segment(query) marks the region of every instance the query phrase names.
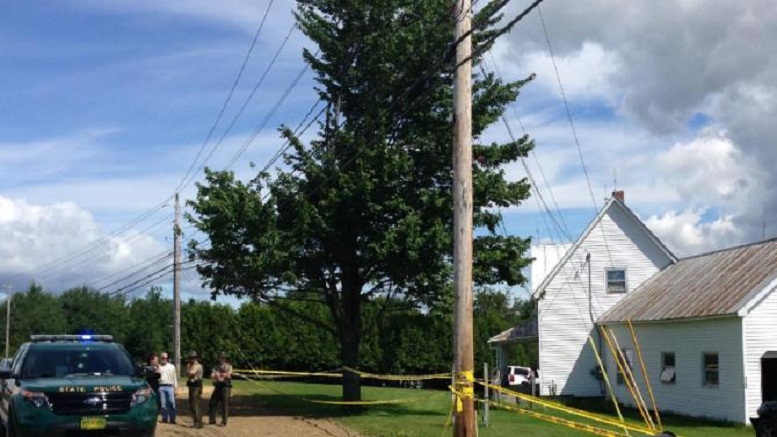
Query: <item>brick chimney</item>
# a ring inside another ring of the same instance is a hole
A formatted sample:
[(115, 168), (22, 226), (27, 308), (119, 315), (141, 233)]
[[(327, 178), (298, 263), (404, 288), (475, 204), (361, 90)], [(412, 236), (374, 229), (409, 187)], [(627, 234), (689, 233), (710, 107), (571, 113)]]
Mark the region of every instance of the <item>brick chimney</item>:
[(614, 191), (612, 192), (612, 196), (622, 202), (625, 203), (625, 192), (622, 190), (617, 190), (619, 191)]

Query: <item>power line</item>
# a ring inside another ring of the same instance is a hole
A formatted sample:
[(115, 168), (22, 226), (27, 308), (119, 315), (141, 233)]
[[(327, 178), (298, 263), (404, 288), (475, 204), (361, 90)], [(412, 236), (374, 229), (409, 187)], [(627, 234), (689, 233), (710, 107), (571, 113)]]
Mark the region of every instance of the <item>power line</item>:
[(218, 149), (243, 113), (248, 105), (254, 97), (259, 88), (263, 83), (268, 74), (276, 62), (280, 54), (284, 49), (297, 25), (294, 23), (290, 28), (286, 36), (283, 40), (280, 46), (276, 51), (273, 57), (247, 97), (240, 108), (231, 121), (217, 142), (194, 173), (189, 176), (189, 179), (180, 186), (181, 191), (192, 182), (196, 174), (202, 171), (207, 163)]
[[(552, 203), (563, 227), (567, 234), (569, 234), (569, 228), (565, 220), (550, 184), (542, 166), (534, 150), (531, 150), (530, 153), (539, 171), (546, 189), (548, 192)], [(523, 134), (527, 136), (527, 131), (515, 107), (515, 104), (510, 104), (509, 106), (512, 111), (513, 115), (518, 122)], [(501, 77), (500, 69), (492, 52), (489, 51), (488, 54), (491, 60), (495, 73)], [(545, 220), (544, 215), (542, 220)]]
[(92, 281), (92, 285), (95, 286), (100, 283), (109, 280), (126, 272), (134, 269), (140, 266), (148, 263), (157, 262), (172, 255), (172, 251), (166, 250), (143, 260), (126, 268), (113, 273), (102, 277)]
[(273, 106), (270, 111), (265, 117), (260, 125), (256, 128), (252, 134), (244, 143), (233, 157), (229, 160), (225, 166), (227, 168), (231, 167), (242, 155), (246, 151), (248, 147), (254, 140), (264, 129), (280, 107), (285, 101), (302, 78), (309, 67), (306, 63), (305, 65), (298, 73), (292, 82)]
[[(43, 271), (38, 273), (38, 279), (53, 279), (61, 276), (74, 266), (69, 263), (76, 262), (80, 264), (96, 259), (104, 254), (100, 252), (91, 253), (87, 251), (63, 260), (59, 263), (60, 267), (56, 268), (52, 267)], [(125, 243), (131, 243), (144, 235), (143, 233), (155, 228), (172, 218), (172, 215), (168, 214), (168, 215), (137, 232), (137, 233), (123, 242)], [(119, 237), (117, 235), (111, 238)]]
[[(173, 264), (167, 264), (162, 268), (153, 272), (150, 274), (127, 285), (124, 286), (112, 292), (108, 293), (109, 296), (115, 296), (124, 295), (129, 292), (121, 293), (127, 290), (149, 279), (149, 278), (153, 278), (152, 281), (160, 278), (172, 272), (173, 268)], [(159, 274), (162, 273), (162, 275), (158, 277), (154, 277)], [(135, 289), (129, 290), (131, 291)]]
[(39, 269), (46, 270), (67, 260), (68, 258), (85, 251), (87, 251), (109, 239), (120, 234), (136, 224), (144, 220), (167, 205), (172, 198), (172, 195), (158, 205), (143, 213), (128, 223), (106, 235), (68, 254), (44, 264), (38, 267)]
[[(311, 108), (297, 127), (294, 132), (295, 137), (301, 136), (313, 123), (319, 119), (326, 109), (326, 107), (322, 108), (313, 120), (305, 126), (305, 128), (300, 131), (303, 125), (312, 114), (315, 109), (322, 100), (319, 99)], [(285, 142), (262, 169), (259, 173), (267, 171), (276, 162), (291, 145), (291, 141), (287, 140)]]
[(560, 76), (559, 70), (556, 62), (554, 53), (550, 39), (547, 30), (543, 14), (541, 8), (538, 8), (538, 14), (542, 27), (546, 43), (548, 47), (555, 75), (557, 80), (567, 116), (576, 146), (578, 154), (587, 183), (587, 185), (592, 201), (594, 205), (594, 209), (598, 212), (598, 208), (594, 193), (593, 192), (589, 175), (583, 155), (581, 146), (568, 102)]
[[(600, 212), (593, 192), (590, 179), (583, 155), (582, 150), (568, 102), (560, 76), (559, 70), (556, 62), (554, 53), (542, 11), (538, 6), (539, 17), (542, 27), (544, 36), (548, 47), (556, 77), (566, 112), (567, 118), (569, 122), (578, 153), (579, 158), (583, 169), (589, 191), (596, 215)], [(613, 263), (612, 256), (604, 229), (601, 228), (603, 240), (606, 248), (611, 266)]]
[[(536, 164), (539, 169), (547, 190), (556, 209), (560, 222), (556, 221), (552, 211), (548, 207), (530, 170), (528, 164), (521, 157), (522, 165), (537, 195), (535, 198), (540, 212), (545, 211), (554, 223), (557, 232), (562, 241), (571, 239), (568, 227), (564, 219), (551, 187), (546, 177), (543, 169), (533, 149), (529, 153), (533, 156)], [(515, 117), (518, 121), (524, 135), (528, 135), (526, 129), (517, 113), (516, 107), (512, 104), (508, 105), (512, 110)], [(516, 141), (509, 124), (503, 114), (501, 118), (505, 126), (512, 141)], [(491, 52), (488, 52), (492, 62), (495, 73), (501, 76), (497, 63)], [(553, 239), (552, 233), (544, 214), (540, 214), (551, 239)], [(486, 74), (485, 70), (481, 64), (480, 68), (482, 73)], [(539, 201), (542, 197), (542, 203)], [(561, 234), (565, 235), (562, 238)]]
[(263, 28), (272, 6), (275, 0), (270, 0), (264, 15), (251, 43), (236, 77), (217, 115), (216, 119), (211, 127), (195, 157), (175, 191), (180, 192), (185, 182), (194, 168), (200, 157), (222, 118), (228, 105), (232, 98), (235, 90), (240, 81)]
[(112, 287), (122, 283), (131, 279), (139, 274), (149, 270), (164, 263), (169, 263), (170, 257), (171, 254), (166, 254), (165, 256), (131, 273), (104, 286), (99, 288), (96, 292), (102, 292)]

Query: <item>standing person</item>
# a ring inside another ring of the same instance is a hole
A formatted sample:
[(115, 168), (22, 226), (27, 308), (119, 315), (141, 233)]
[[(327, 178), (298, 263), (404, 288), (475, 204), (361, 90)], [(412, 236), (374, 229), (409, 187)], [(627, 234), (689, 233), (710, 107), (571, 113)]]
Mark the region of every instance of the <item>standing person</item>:
[(201, 409), (202, 387), (203, 369), (202, 365), (198, 362), (198, 357), (196, 352), (193, 351), (188, 354), (187, 375), (188, 379), (187, 384), (189, 392), (189, 406), (194, 422), (193, 428), (203, 428), (202, 414)]
[(209, 402), (209, 424), (216, 424), (216, 409), (220, 402), (222, 421), (221, 426), (226, 426), (228, 417), (228, 405), (232, 384), (231, 386), (232, 366), (228, 362), (228, 357), (226, 353), (221, 352), (218, 357), (218, 364), (212, 369), (211, 378), (214, 384), (214, 389)]
[(165, 352), (160, 353), (160, 375), (161, 373), (160, 382), (161, 406), (162, 422), (176, 424), (176, 419), (175, 391), (178, 383), (177, 371), (174, 365), (169, 362), (168, 354)]
[(147, 366), (148, 367), (147, 372), (146, 379), (149, 385), (152, 389), (156, 395), (157, 407), (158, 409), (161, 408), (161, 399), (159, 391), (161, 374), (160, 372), (159, 359), (157, 353), (151, 352), (148, 357)]

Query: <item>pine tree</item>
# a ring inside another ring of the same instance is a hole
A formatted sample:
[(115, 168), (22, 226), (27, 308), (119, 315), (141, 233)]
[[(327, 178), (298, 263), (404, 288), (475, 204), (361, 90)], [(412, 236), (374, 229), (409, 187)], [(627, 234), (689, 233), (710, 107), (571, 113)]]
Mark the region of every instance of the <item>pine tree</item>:
[[(379, 298), (388, 303), (400, 299), (426, 308), (450, 296), (452, 246), (452, 94), (454, 14), (450, 0), (299, 0), (296, 15), (300, 27), (319, 49), (302, 53), (316, 74), (318, 95), (327, 106), (315, 140), (306, 145), (287, 128), (281, 128), (282, 138), (292, 145), (284, 156), (286, 168), (258, 174), (250, 183), (237, 180), (233, 173), (206, 171), (206, 183), (200, 184), (190, 220), (209, 237), (210, 247), (192, 246), (193, 253), (205, 263), (197, 269), (213, 294), (244, 295), (284, 310), (333, 333), (340, 342), (342, 365), (358, 369), (364, 303)], [(528, 153), (533, 144), (526, 138), (507, 144), (474, 145), (475, 277), (476, 284), (522, 284), (521, 268), (530, 262), (524, 255), (529, 239), (499, 235), (500, 209), (518, 205), (530, 195), (527, 181), (507, 181), (503, 167)], [(524, 81), (506, 84), (492, 75), (475, 75), (473, 93), (473, 132), (476, 142), (486, 128), (499, 119), (506, 105), (515, 100)], [(475, 16), (475, 54), (489, 48), (497, 32), (498, 7), (491, 5)], [(294, 312), (289, 299), (314, 301), (328, 308), (329, 317), (317, 320)], [(343, 398), (350, 402), (362, 398), (358, 375), (347, 372), (343, 382)]]

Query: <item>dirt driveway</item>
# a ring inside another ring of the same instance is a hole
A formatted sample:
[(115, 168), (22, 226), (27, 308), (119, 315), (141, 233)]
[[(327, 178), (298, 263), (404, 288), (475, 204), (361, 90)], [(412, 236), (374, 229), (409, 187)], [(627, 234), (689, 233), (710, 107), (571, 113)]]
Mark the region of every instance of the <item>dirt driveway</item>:
[(216, 437), (224, 436), (247, 437), (252, 436), (285, 437), (294, 436), (317, 437), (358, 437), (357, 433), (329, 420), (316, 419), (279, 415), (274, 412), (267, 411), (247, 398), (238, 396), (233, 396), (231, 405), (229, 422), (226, 427), (207, 425), (207, 402), (212, 391), (212, 387), (204, 387), (202, 410), (204, 414), (205, 429), (192, 429), (193, 422), (189, 414), (187, 392), (185, 387), (177, 393), (177, 404), (179, 416), (176, 425), (159, 423), (156, 433), (157, 437), (209, 436)]

